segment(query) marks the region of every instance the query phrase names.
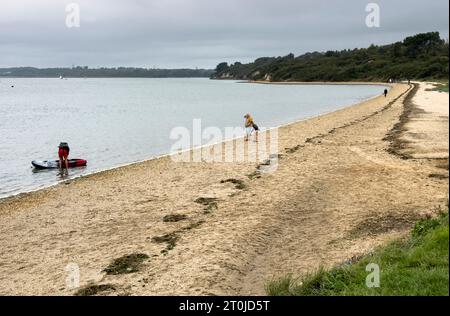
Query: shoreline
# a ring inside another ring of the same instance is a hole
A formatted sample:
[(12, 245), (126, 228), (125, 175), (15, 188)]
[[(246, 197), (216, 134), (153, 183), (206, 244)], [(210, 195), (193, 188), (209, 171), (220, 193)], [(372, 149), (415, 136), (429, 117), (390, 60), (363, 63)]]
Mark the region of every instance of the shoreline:
[[(170, 157), (178, 153), (164, 153), (140, 160), (121, 164), (79, 175), (69, 179), (61, 180), (55, 183), (47, 185), (34, 189), (26, 190), (9, 195), (4, 197), (0, 197), (0, 203), (7, 202), (11, 199), (17, 199), (42, 190), (46, 190), (59, 185), (62, 185), (67, 182), (76, 181), (82, 178), (87, 177), (106, 172), (151, 161)], [(298, 123), (323, 116), (349, 108), (370, 101), (379, 97), (380, 96), (373, 96), (353, 104), (340, 106), (333, 110), (324, 112), (319, 114), (292, 121), (288, 123), (269, 128), (268, 130), (278, 129)], [(317, 82), (312, 83), (304, 82), (286, 82), (287, 84), (296, 85), (370, 85), (383, 87), (384, 86), (392, 88), (396, 85), (395, 84), (373, 83), (367, 82), (363, 83), (357, 82), (345, 82), (339, 83)], [(244, 138), (243, 136), (230, 139), (225, 139), (214, 144), (202, 145), (201, 146), (184, 150), (181, 153), (202, 149), (205, 149), (221, 143), (225, 143)], [(278, 84), (282, 85), (286, 83), (282, 82), (249, 81), (238, 82), (236, 83), (267, 84)]]
[(351, 85), (365, 85), (378, 86), (391, 87), (391, 88), (397, 84), (405, 84), (405, 82), (392, 83), (374, 82), (367, 82), (363, 81), (359, 82), (358, 81), (352, 82), (331, 82), (321, 81), (313, 82), (291, 81), (256, 81), (248, 80), (246, 81), (242, 81), (242, 83), (264, 84), (283, 85), (342, 85), (346, 86)]

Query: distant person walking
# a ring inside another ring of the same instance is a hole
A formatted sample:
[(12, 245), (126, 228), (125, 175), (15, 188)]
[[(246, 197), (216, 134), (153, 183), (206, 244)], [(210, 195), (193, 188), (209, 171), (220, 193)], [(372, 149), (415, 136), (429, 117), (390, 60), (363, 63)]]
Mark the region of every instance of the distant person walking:
[(59, 166), (61, 170), (65, 167), (66, 169), (66, 171), (68, 171), (69, 165), (68, 158), (70, 150), (68, 143), (64, 142), (61, 142), (58, 147), (59, 165)]
[(384, 92), (384, 96), (387, 97), (388, 91), (388, 89), (385, 89)]
[(254, 123), (253, 119), (250, 114), (246, 114), (244, 117), (245, 119), (245, 123), (246, 135), (244, 139), (246, 141), (248, 141), (254, 131), (255, 131), (255, 135), (256, 141), (258, 141), (258, 137), (259, 127)]

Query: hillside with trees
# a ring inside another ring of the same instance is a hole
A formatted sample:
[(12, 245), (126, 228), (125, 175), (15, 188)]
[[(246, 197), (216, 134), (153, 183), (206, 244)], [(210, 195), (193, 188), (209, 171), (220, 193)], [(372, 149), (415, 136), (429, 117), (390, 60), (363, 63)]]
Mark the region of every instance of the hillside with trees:
[(258, 80), (271, 81), (329, 81), (333, 82), (344, 81), (386, 81), (390, 78), (400, 80), (448, 79), (449, 73), (449, 48), (448, 41), (441, 39), (439, 32), (431, 32), (408, 37), (404, 41), (382, 46), (373, 45), (368, 48), (338, 51), (317, 52), (309, 53), (296, 57), (292, 53), (283, 57), (267, 57), (259, 58), (248, 64), (237, 62), (233, 64), (222, 63), (217, 66), (211, 78), (216, 79)]
[(212, 70), (204, 69), (158, 69), (136, 68), (127, 67), (109, 68), (99, 68), (91, 69), (86, 66), (82, 67), (77, 65), (77, 67), (67, 68), (43, 68), (45, 69), (29, 67), (5, 68), (0, 68), (0, 77), (50, 77), (71, 77), (80, 78), (87, 77), (102, 78), (107, 77), (148, 78), (179, 78), (202, 77), (210, 77), (213, 72)]

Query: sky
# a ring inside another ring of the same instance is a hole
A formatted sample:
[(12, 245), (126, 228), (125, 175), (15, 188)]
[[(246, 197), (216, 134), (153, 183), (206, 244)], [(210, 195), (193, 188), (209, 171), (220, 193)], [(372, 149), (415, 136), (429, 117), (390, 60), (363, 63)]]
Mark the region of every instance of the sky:
[[(213, 68), (220, 62), (249, 62), (264, 56), (283, 56), (293, 52), (296, 56), (307, 52), (367, 47), (373, 44), (388, 44), (422, 32), (439, 31), (444, 39), (449, 39), (449, 0), (229, 0), (38, 0), (0, 0), (0, 67), (32, 66), (37, 67), (70, 67), (74, 65), (97, 67), (194, 68)], [(379, 27), (367, 27), (366, 16), (375, 12), (366, 12), (367, 3), (377, 3), (379, 10)], [(69, 4), (76, 4), (79, 14), (75, 8)]]

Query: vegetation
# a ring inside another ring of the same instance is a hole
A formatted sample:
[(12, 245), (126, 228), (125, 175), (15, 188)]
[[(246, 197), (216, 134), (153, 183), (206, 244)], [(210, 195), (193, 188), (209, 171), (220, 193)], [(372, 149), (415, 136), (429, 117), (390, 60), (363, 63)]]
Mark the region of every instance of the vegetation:
[(431, 91), (445, 92), (449, 93), (449, 83), (447, 80), (446, 82), (438, 83), (434, 84), (434, 88), (430, 90), (433, 90)]
[(256, 59), (253, 63), (243, 64), (237, 62), (231, 65), (224, 63), (218, 65), (212, 77), (216, 79), (233, 79), (279, 81), (386, 81), (390, 79), (420, 80), (429, 79), (448, 79), (449, 71), (449, 49), (448, 42), (441, 39), (438, 32), (431, 32), (409, 37), (402, 41), (390, 45), (380, 46), (373, 45), (368, 48), (338, 51), (318, 52), (309, 53), (296, 57), (292, 53), (283, 57), (266, 57)]
[(78, 296), (93, 296), (103, 292), (108, 292), (115, 291), (116, 289), (113, 285), (109, 284), (104, 284), (96, 285), (92, 284), (82, 288), (73, 295)]
[(61, 76), (66, 77), (74, 77), (78, 78), (89, 77), (97, 77), (101, 78), (106, 77), (114, 77), (159, 78), (171, 78), (194, 77), (210, 77), (213, 72), (212, 70), (202, 69), (157, 69), (135, 68), (117, 67), (119, 68), (104, 68), (90, 69), (86, 66), (82, 67), (77, 65), (77, 67), (67, 68), (48, 68), (42, 69), (30, 67), (6, 68), (0, 68), (0, 77), (30, 77), (57, 78)]
[[(336, 267), (328, 271), (322, 269), (301, 279), (297, 280), (290, 276), (281, 279), (270, 283), (266, 286), (266, 291), (269, 295), (292, 296), (353, 296), (368, 295), (373, 296), (377, 295), (390, 296), (398, 295), (417, 296), (449, 296), (449, 222), (448, 212), (435, 219), (422, 220), (415, 225), (410, 238), (394, 242), (370, 255), (365, 256), (356, 262)], [(370, 272), (366, 272), (366, 266), (371, 263), (377, 263), (380, 268), (380, 288), (367, 288), (366, 283), (366, 278)]]
[(149, 258), (149, 256), (145, 254), (137, 253), (132, 253), (134, 254), (124, 256), (113, 260), (113, 262), (106, 268), (103, 271), (110, 275), (115, 275), (133, 273), (139, 271), (140, 266), (145, 260)]

